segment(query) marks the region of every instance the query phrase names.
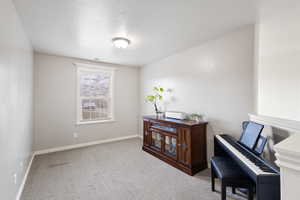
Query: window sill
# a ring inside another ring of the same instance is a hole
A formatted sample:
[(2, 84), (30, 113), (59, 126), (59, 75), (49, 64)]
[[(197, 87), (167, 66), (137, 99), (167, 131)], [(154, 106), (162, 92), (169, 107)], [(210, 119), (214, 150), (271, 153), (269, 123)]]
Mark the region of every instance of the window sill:
[(92, 124), (96, 124), (101, 123), (99, 124), (104, 123), (112, 123), (117, 121), (113, 119), (109, 119), (111, 120), (107, 120), (95, 121), (91, 121), (81, 122), (77, 122), (76, 125), (83, 125)]

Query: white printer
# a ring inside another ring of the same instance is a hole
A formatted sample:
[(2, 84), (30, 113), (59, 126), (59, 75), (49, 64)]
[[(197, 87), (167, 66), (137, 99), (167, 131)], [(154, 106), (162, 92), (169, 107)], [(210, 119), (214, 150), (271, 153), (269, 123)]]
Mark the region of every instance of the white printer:
[(186, 114), (186, 113), (174, 111), (166, 111), (165, 113), (165, 117), (168, 118), (180, 119), (181, 120), (185, 119), (187, 115)]

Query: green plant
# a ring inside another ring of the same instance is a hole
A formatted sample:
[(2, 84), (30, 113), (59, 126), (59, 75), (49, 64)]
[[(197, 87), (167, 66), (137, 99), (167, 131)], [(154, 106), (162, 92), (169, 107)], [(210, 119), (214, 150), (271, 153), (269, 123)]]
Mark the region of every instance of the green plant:
[(192, 113), (191, 115), (190, 113), (190, 117), (200, 117), (198, 118), (203, 117), (201, 115), (196, 113)]
[(201, 119), (202, 117), (202, 115), (195, 113), (191, 113), (193, 114), (188, 115), (187, 119), (192, 120), (196, 120), (197, 121)]
[(153, 104), (154, 106), (155, 112), (157, 113), (159, 112), (157, 104), (158, 102), (163, 100), (163, 94), (165, 90), (163, 89), (165, 88), (159, 87), (154, 87), (153, 90), (154, 94), (146, 96), (146, 102), (149, 102)]

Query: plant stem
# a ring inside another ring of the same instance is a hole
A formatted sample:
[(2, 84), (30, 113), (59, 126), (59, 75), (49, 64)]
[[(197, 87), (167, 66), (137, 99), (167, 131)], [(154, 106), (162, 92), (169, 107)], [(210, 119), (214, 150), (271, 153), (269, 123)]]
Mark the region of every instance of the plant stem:
[(156, 103), (156, 101), (154, 104), (155, 112), (158, 113), (158, 109)]

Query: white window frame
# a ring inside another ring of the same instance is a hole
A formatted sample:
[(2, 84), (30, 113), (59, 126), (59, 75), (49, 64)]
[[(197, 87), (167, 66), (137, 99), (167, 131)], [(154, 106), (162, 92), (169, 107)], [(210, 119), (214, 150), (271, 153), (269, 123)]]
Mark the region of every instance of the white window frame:
[[(78, 63), (74, 63), (74, 64), (77, 68), (76, 75), (76, 91), (77, 89), (76, 96), (77, 101), (76, 106), (76, 124), (78, 125), (85, 124), (104, 123), (111, 122), (115, 122), (114, 113), (114, 78), (115, 68), (111, 67), (107, 67), (89, 64)], [(93, 72), (103, 72), (110, 73), (111, 75), (111, 81), (110, 85), (111, 87), (110, 91), (111, 105), (111, 111), (110, 115), (111, 115), (110, 119), (99, 120), (89, 121), (81, 121), (81, 116), (82, 112), (81, 105), (80, 86), (80, 75), (82, 71)]]

